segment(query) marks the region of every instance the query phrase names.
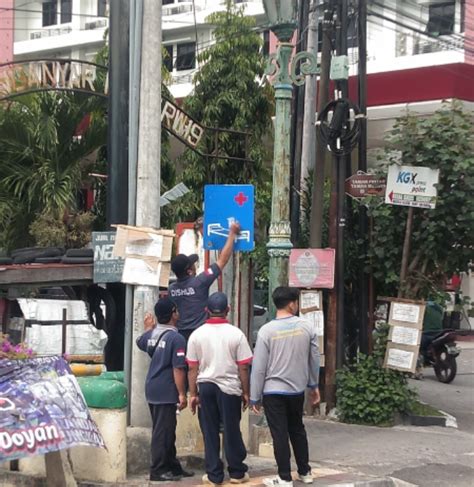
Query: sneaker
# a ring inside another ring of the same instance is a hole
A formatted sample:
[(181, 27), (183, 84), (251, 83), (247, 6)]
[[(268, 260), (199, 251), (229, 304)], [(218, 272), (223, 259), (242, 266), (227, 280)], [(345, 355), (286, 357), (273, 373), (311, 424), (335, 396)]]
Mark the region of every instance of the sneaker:
[(270, 478), (264, 478), (263, 480), (263, 484), (270, 487), (275, 486), (280, 486), (293, 487), (293, 481), (286, 481), (277, 476), (278, 477)]
[(240, 484), (248, 482), (250, 479), (248, 472), (247, 474), (246, 472), (242, 478), (230, 478), (230, 483), (233, 484)]
[(313, 483), (313, 476), (311, 471), (308, 472), (308, 473), (304, 475), (298, 474), (298, 480), (306, 484), (310, 484)]
[(208, 474), (204, 474), (202, 478), (202, 482), (205, 484), (210, 485), (221, 485), (224, 483), (217, 483), (212, 481), (208, 478)]

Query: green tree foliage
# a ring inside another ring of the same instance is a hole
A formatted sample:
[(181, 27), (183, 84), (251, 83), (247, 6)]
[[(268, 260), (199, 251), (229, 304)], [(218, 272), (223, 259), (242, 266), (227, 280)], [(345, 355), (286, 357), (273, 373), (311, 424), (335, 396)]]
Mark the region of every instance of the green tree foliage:
[[(184, 109), (204, 126), (251, 132), (247, 155), (253, 162), (249, 163), (221, 158), (205, 158), (188, 149), (182, 158), (184, 169), (183, 180), (192, 191), (173, 206), (174, 218), (178, 220), (193, 220), (202, 214), (203, 188), (205, 184), (229, 184), (250, 183), (255, 185), (257, 205), (257, 218), (260, 223), (269, 223), (269, 204), (271, 192), (269, 167), (265, 163), (269, 160), (262, 140), (271, 130), (271, 117), (273, 110), (271, 87), (263, 80), (265, 61), (261, 51), (262, 41), (255, 29), (255, 20), (251, 17), (246, 17), (241, 9), (237, 9), (232, 2), (228, 2), (226, 11), (213, 14), (208, 18), (208, 22), (214, 25), (215, 44), (198, 55), (199, 70), (194, 79), (195, 90), (186, 100)], [(218, 156), (243, 156), (242, 146), (236, 137), (221, 135)], [(211, 153), (215, 150), (213, 136), (202, 140), (200, 150), (205, 153)]]
[[(440, 169), (437, 204), (435, 209), (414, 209), (413, 230), (407, 282), (403, 290), (404, 297), (425, 298), (440, 290), (445, 279), (454, 273), (466, 270), (469, 262), (474, 258), (473, 244), (474, 226), (474, 160), (473, 152), (474, 137), (472, 116), (464, 111), (459, 101), (445, 104), (432, 117), (424, 118), (408, 115), (398, 120), (390, 134), (386, 150), (386, 161), (390, 164), (401, 158), (403, 165), (424, 166)], [(375, 219), (370, 254), (372, 266), (380, 294), (395, 295), (399, 284), (400, 266), (407, 214), (407, 208), (382, 204), (373, 202), (370, 208), (370, 215)]]
[(351, 423), (377, 425), (389, 425), (393, 424), (395, 413), (404, 413), (410, 410), (416, 397), (416, 393), (408, 387), (407, 377), (404, 373), (382, 367), (387, 343), (388, 325), (381, 327), (376, 337), (373, 354), (369, 356), (360, 353), (356, 360), (350, 365), (344, 367), (337, 372), (337, 407), (340, 419), (345, 422)]
[(48, 214), (58, 219), (62, 218), (66, 212), (75, 211), (77, 207), (77, 197), (90, 169), (96, 150), (106, 142), (106, 125), (101, 107), (104, 100), (82, 94), (68, 94), (52, 92), (21, 96), (0, 106), (0, 172), (2, 176), (0, 184), (0, 239), (0, 247), (9, 248), (30, 243), (28, 229), (38, 214)]

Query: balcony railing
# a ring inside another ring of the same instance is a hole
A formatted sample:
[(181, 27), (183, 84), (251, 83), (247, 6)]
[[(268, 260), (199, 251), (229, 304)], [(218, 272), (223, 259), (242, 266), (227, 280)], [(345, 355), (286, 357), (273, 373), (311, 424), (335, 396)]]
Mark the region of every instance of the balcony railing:
[(194, 70), (192, 73), (182, 74), (175, 74), (171, 75), (170, 80), (171, 81), (166, 84), (171, 85), (191, 83), (192, 83), (193, 78), (194, 74)]
[(106, 28), (108, 25), (108, 19), (102, 18), (104, 19), (98, 19), (93, 21), (87, 22), (86, 22), (84, 26), (85, 30), (92, 30), (100, 28)]
[[(175, 15), (185, 13), (193, 12), (193, 1), (181, 1), (178, 3), (163, 5), (162, 9), (162, 13), (163, 17)], [(196, 6), (196, 11), (198, 11), (200, 7)]]
[(56, 36), (68, 34), (72, 31), (72, 27), (67, 27), (63, 28), (45, 29), (39, 31), (35, 31), (31, 32), (29, 36), (30, 40), (38, 39), (47, 37), (51, 37)]
[(401, 32), (397, 34), (396, 51), (396, 57), (408, 56), (454, 50), (458, 51), (464, 49), (464, 38), (460, 34), (441, 36), (438, 38), (434, 39), (421, 35)]

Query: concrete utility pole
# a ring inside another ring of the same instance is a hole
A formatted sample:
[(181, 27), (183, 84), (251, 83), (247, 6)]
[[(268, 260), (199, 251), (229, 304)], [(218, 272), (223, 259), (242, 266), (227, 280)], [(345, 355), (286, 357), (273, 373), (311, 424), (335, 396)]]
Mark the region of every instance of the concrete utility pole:
[[(310, 169), (314, 169), (316, 152), (316, 130), (315, 128), (316, 114), (317, 74), (307, 76), (305, 87), (303, 128), (302, 139), (302, 146), (300, 184), (302, 190), (306, 190), (306, 179)], [(307, 51), (317, 56), (318, 52), (318, 13), (317, 9), (319, 0), (311, 0), (309, 9), (308, 24)]]
[[(162, 38), (161, 19), (161, 2), (154, 0), (143, 0), (141, 70), (137, 178), (136, 211), (136, 226), (160, 227), (160, 191), (161, 131), (161, 66), (162, 62), (161, 49)], [(148, 357), (133, 346), (130, 396), (131, 414), (130, 418), (132, 426), (146, 426), (150, 423), (147, 403), (145, 399), (143, 386), (148, 365)], [(158, 295), (158, 288), (149, 286), (137, 286), (134, 291), (133, 310), (133, 342), (143, 331), (143, 324), (145, 312), (153, 310)]]

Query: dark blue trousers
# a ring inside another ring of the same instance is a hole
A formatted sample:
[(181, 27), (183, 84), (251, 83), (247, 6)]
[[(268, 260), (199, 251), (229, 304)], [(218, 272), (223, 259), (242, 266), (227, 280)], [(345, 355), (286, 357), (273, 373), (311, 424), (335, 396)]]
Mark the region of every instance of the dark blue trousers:
[(224, 479), (223, 463), (220, 458), (220, 441), (219, 432), (221, 423), (223, 424), (224, 444), (225, 453), (230, 477), (237, 479), (243, 478), (248, 469), (247, 465), (243, 463), (246, 457), (246, 451), (240, 430), (241, 410), (242, 405), (240, 396), (226, 394), (221, 391), (217, 385), (208, 382), (198, 384), (200, 401), (199, 416), (200, 425), (204, 438), (206, 471), (210, 481), (220, 484)]
[(163, 404), (159, 405), (153, 404), (149, 404), (152, 420), (151, 457), (150, 478), (170, 472), (179, 476), (182, 472), (182, 468), (180, 463), (176, 456), (177, 453), (175, 445), (177, 420), (176, 415), (176, 404)]

